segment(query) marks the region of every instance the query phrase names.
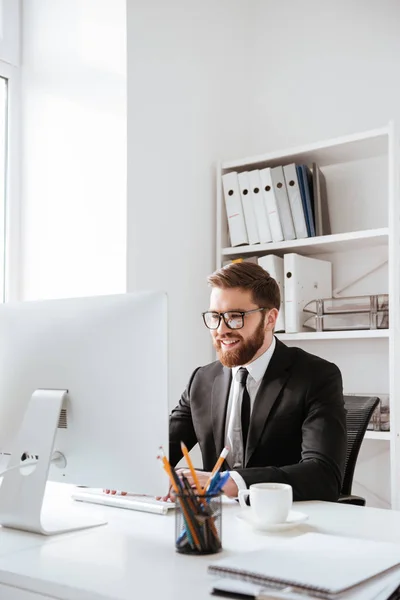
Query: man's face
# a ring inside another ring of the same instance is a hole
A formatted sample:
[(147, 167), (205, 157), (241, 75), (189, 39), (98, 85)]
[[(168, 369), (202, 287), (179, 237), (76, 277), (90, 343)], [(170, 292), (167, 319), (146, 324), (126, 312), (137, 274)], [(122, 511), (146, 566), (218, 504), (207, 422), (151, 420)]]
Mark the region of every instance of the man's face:
[[(278, 313), (276, 309), (251, 313), (244, 316), (244, 327), (235, 330), (228, 328), (222, 317), (218, 329), (210, 331), (220, 362), (227, 367), (246, 365), (264, 352), (270, 345), (272, 338), (272, 333)], [(237, 311), (242, 312), (262, 308), (253, 302), (251, 292), (240, 288), (223, 289), (219, 288), (213, 288), (211, 293), (209, 310), (221, 313), (229, 311)]]

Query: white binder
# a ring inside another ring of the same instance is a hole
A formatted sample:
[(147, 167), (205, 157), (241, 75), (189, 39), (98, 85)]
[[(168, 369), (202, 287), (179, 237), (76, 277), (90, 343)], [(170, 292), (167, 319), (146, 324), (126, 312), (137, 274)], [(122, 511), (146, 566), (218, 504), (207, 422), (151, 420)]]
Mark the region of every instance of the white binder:
[(222, 175), (222, 180), (227, 217), (230, 238), (230, 242), (232, 247), (248, 244), (248, 239), (238, 182), (237, 173), (233, 171)]
[(255, 213), (252, 196), (250, 192), (250, 183), (247, 171), (238, 174), (239, 189), (240, 191), (245, 220), (248, 237), (250, 245), (260, 243)]
[(271, 176), (271, 168), (265, 168), (259, 171), (264, 200), (269, 222), (273, 242), (279, 242), (284, 240), (280, 217)]
[(286, 241), (295, 239), (296, 238), (290, 206), (282, 166), (271, 168), (271, 177), (273, 184), (276, 199), (284, 238)]
[(291, 162), (291, 164), (284, 166), (283, 169), (289, 201), (296, 237), (298, 239), (308, 238), (308, 234), (301, 195), (295, 164)]
[(284, 259), (275, 255), (268, 255), (266, 256), (259, 257), (258, 264), (268, 272), (277, 282), (280, 290), (281, 302), (278, 319), (276, 320), (275, 332), (285, 332), (285, 313), (284, 290)]
[(285, 324), (287, 333), (296, 333), (304, 330), (303, 324), (307, 317), (303, 310), (304, 306), (312, 300), (322, 298), (328, 298), (332, 297), (332, 262), (303, 256), (294, 253), (284, 254), (285, 290)]
[(250, 187), (250, 191), (252, 198), (260, 243), (267, 243), (272, 242), (271, 232), (267, 213), (262, 192), (260, 178), (258, 170), (253, 170), (248, 172), (248, 175)]

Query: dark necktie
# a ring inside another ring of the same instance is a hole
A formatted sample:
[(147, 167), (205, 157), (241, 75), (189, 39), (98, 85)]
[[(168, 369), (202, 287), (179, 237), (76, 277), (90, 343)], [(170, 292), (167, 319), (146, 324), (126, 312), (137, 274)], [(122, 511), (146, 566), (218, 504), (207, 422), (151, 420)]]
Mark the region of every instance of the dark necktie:
[(240, 368), (236, 373), (235, 378), (234, 393), (232, 405), (231, 414), (228, 432), (230, 451), (227, 461), (232, 470), (243, 468), (245, 464), (245, 451), (250, 418), (250, 399), (246, 387), (246, 383), (248, 372), (246, 368)]
[(238, 372), (239, 382), (243, 389), (242, 397), (241, 414), (242, 433), (243, 453), (243, 467), (245, 462), (245, 455), (247, 440), (248, 433), (250, 420), (250, 398), (249, 394), (247, 390), (246, 384), (248, 373), (247, 369), (241, 367)]

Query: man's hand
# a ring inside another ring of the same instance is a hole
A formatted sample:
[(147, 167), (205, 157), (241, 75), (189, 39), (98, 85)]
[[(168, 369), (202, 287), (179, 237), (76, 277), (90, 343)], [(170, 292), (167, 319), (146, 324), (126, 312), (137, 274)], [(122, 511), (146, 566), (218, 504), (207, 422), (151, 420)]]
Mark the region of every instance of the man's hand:
[[(222, 490), (226, 496), (233, 498), (237, 498), (238, 494), (238, 488), (236, 484), (230, 476), (229, 478), (223, 487)], [(211, 473), (202, 471), (196, 471), (197, 476), (200, 486), (203, 488), (209, 480)], [(190, 469), (178, 469), (177, 472), (178, 476), (185, 475), (189, 482), (192, 487), (196, 486), (193, 480)]]

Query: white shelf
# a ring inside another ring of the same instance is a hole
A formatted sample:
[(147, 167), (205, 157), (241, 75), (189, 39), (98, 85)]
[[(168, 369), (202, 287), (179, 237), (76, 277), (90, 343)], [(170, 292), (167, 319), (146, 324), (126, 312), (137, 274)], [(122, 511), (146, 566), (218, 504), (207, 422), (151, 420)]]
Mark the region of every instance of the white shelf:
[(358, 339), (366, 339), (389, 338), (389, 329), (382, 329), (380, 330), (363, 330), (341, 331), (311, 332), (289, 333), (276, 333), (277, 338), (283, 342), (288, 341), (304, 341), (327, 340)]
[[(392, 122), (385, 127), (291, 148), (283, 148), (255, 155), (221, 161), (217, 167), (216, 260), (217, 269), (232, 259), (256, 257), (274, 254), (281, 257), (291, 252), (331, 261), (333, 268), (333, 282), (337, 288), (351, 281), (358, 284), (344, 295), (362, 295), (371, 293), (389, 293), (391, 313), (396, 313), (400, 289), (400, 238), (399, 167), (398, 152), (399, 132)], [(320, 167), (325, 179), (333, 234), (324, 236), (271, 243), (229, 247), (229, 229), (221, 178), (224, 174), (234, 171), (238, 173), (295, 163), (310, 165), (315, 162)], [(338, 365), (343, 377), (344, 389), (365, 390), (385, 390), (390, 400), (392, 432), (366, 431), (365, 444), (372, 447), (372, 441), (379, 442), (384, 450), (377, 463), (381, 476), (377, 479), (369, 476), (366, 469), (362, 469), (370, 495), (368, 502), (373, 502), (381, 495), (388, 501), (391, 494), (391, 508), (400, 509), (400, 485), (397, 475), (400, 469), (400, 436), (396, 433), (399, 428), (395, 417), (400, 414), (400, 378), (398, 368), (399, 331), (392, 322), (389, 329), (373, 330), (316, 332), (311, 330), (298, 333), (277, 333), (275, 337), (291, 346), (298, 346)], [(370, 278), (361, 278), (370, 268)], [(373, 270), (377, 263), (384, 267)]]
[(316, 162), (321, 166), (341, 163), (354, 160), (387, 154), (388, 150), (388, 135), (389, 131), (387, 127), (381, 128), (359, 134), (345, 136), (321, 142), (261, 155), (223, 162), (221, 166), (224, 171), (233, 170), (244, 170), (251, 166), (255, 168), (262, 168), (266, 166), (274, 166), (282, 164), (282, 160), (286, 163), (294, 162), (298, 164)]
[(322, 254), (336, 252), (343, 252), (351, 250), (367, 248), (374, 246), (380, 246), (388, 244), (389, 229), (385, 226), (384, 228), (342, 233), (295, 240), (272, 243), (223, 248), (222, 253), (223, 256), (233, 258), (247, 255), (254, 256), (259, 256), (271, 253), (282, 255), (288, 252), (298, 252), (304, 255), (309, 255)]
[(391, 437), (391, 433), (390, 432), (382, 431), (377, 431), (367, 430), (365, 434), (364, 439), (375, 440), (383, 440), (390, 441)]

